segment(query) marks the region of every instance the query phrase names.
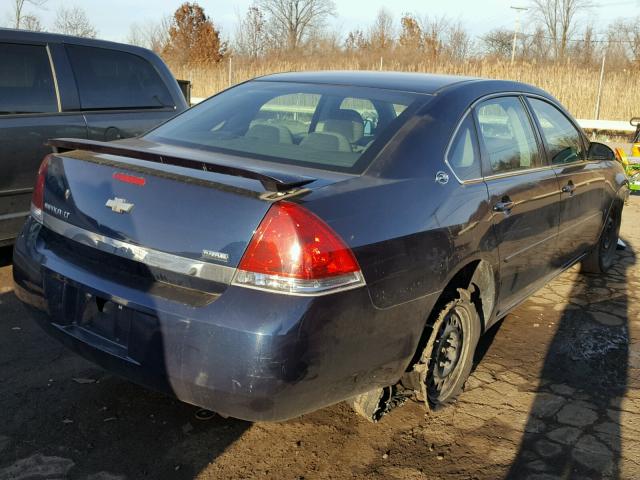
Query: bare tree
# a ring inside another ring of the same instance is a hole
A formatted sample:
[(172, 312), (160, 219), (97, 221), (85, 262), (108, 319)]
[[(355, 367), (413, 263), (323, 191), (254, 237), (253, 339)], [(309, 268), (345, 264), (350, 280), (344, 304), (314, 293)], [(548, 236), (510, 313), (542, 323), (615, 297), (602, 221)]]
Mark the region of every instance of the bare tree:
[(150, 49), (157, 53), (161, 53), (167, 45), (169, 41), (169, 31), (171, 24), (171, 17), (165, 15), (161, 20), (157, 21), (150, 20), (142, 24), (134, 23), (130, 24), (129, 33), (126, 39), (128, 43)]
[(606, 54), (606, 63), (610, 66), (617, 66), (625, 68), (637, 65), (640, 60), (640, 28), (636, 23), (638, 18), (628, 20), (626, 19), (619, 19), (609, 25), (606, 34), (606, 42), (603, 46), (603, 49)]
[(271, 37), (276, 40), (282, 39), (289, 50), (295, 50), (303, 43), (314, 30), (322, 29), (328, 18), (335, 15), (335, 3), (331, 0), (257, 0), (255, 5), (267, 16)]
[(381, 8), (378, 12), (373, 24), (369, 29), (368, 42), (371, 48), (378, 50), (387, 50), (393, 46), (395, 39), (395, 32), (392, 15), (386, 8)]
[(12, 0), (11, 24), (15, 29), (26, 28), (33, 31), (33, 28), (29, 28), (27, 26), (33, 27), (37, 24), (41, 28), (39, 19), (32, 14), (25, 13), (25, 7), (28, 5), (38, 8), (44, 7), (48, 0)]
[(577, 59), (578, 62), (588, 66), (592, 65), (596, 63), (596, 49), (595, 34), (593, 26), (589, 25), (584, 30), (581, 39), (574, 44), (570, 45), (571, 57)]
[(401, 47), (410, 51), (417, 51), (422, 49), (423, 45), (423, 33), (419, 21), (413, 14), (405, 13), (401, 18), (400, 23), (401, 29), (398, 41)]
[(21, 20), (21, 25), (24, 30), (26, 30), (38, 32), (43, 31), (43, 27), (38, 17), (34, 15), (24, 15)]
[(54, 28), (57, 32), (69, 35), (91, 38), (95, 38), (97, 34), (97, 31), (90, 21), (86, 13), (82, 8), (77, 6), (67, 7), (62, 6), (57, 10), (54, 24)]
[(532, 34), (520, 34), (521, 51), (522, 58), (529, 61), (543, 62), (550, 58), (550, 43), (547, 37), (544, 29), (539, 25)]
[(507, 58), (511, 55), (513, 36), (513, 31), (505, 29), (499, 28), (490, 31), (482, 37), (481, 42), (485, 55), (496, 57)]
[(584, 14), (592, 5), (590, 0), (530, 0), (531, 10), (535, 18), (542, 24), (550, 38), (556, 59), (564, 59), (566, 55), (569, 43), (576, 30), (579, 15)]
[(341, 31), (337, 29), (314, 29), (309, 36), (305, 44), (305, 49), (318, 57), (324, 55), (338, 55), (342, 52), (341, 48), (343, 43), (343, 36)]
[(628, 27), (625, 32), (625, 35), (628, 42), (628, 47), (632, 55), (632, 59), (636, 64), (636, 65), (640, 64), (640, 26), (637, 22), (640, 20), (637, 16), (634, 20), (628, 23)]
[(460, 22), (450, 24), (446, 32), (446, 37), (444, 47), (445, 52), (450, 59), (457, 62), (461, 62), (467, 59), (469, 56), (473, 47), (473, 42), (468, 32)]
[(345, 50), (349, 52), (353, 52), (357, 50), (363, 50), (369, 47), (363, 31), (359, 29), (349, 31), (345, 40), (344, 45)]
[(418, 21), (423, 34), (423, 44), (427, 55), (433, 59), (437, 58), (443, 50), (446, 39), (447, 31), (449, 30), (451, 22), (449, 20), (446, 16), (436, 17), (437, 16), (432, 17), (425, 15)]
[(626, 19), (618, 19), (609, 26), (609, 31), (607, 35), (608, 39), (607, 54), (608, 59), (611, 57), (609, 52), (613, 50), (624, 51), (627, 61), (633, 63), (637, 66), (640, 62), (640, 24), (638, 24), (640, 17)]
[(266, 50), (268, 41), (267, 34), (267, 26), (265, 17), (263, 13), (257, 6), (254, 5), (249, 7), (244, 17), (238, 19), (235, 37), (235, 45), (237, 52), (255, 59), (261, 56)]

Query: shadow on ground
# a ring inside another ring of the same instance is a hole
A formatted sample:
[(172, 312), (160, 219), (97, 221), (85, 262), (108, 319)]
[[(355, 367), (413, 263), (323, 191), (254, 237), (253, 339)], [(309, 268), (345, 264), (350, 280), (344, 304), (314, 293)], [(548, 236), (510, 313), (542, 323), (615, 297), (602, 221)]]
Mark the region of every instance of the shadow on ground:
[(0, 247), (0, 268), (5, 267), (11, 264), (12, 262), (12, 247)]
[(67, 350), (47, 335), (28, 317), (13, 293), (0, 294), (0, 412), (0, 479), (11, 478), (90, 478), (94, 480), (148, 478), (192, 479), (212, 462), (250, 427), (250, 423), (216, 416), (207, 422), (194, 418), (197, 408), (114, 377)]
[[(615, 264), (607, 275), (580, 274), (574, 269), (553, 282), (537, 295), (539, 301), (531, 300), (488, 331), (479, 345), (475, 361), (475, 370), (456, 406), (427, 414), (424, 422), (409, 419), (402, 429), (392, 429), (385, 449), (388, 455), (380, 456), (358, 471), (364, 478), (530, 479), (585, 478), (629, 478), (630, 463), (622, 463), (623, 435), (621, 421), (622, 398), (627, 391), (630, 344), (627, 279), (637, 266), (633, 246), (628, 242), (627, 251), (619, 251)], [(385, 417), (378, 428), (395, 419)], [(400, 410), (389, 415), (398, 417), (405, 414)]]
[[(622, 447), (620, 412), (622, 399), (627, 389), (627, 376), (629, 348), (627, 272), (636, 266), (636, 256), (629, 244), (625, 251), (619, 251), (616, 263), (606, 275), (582, 275), (569, 294), (569, 304), (562, 314), (555, 336), (549, 345), (532, 409), (517, 456), (506, 478), (522, 478), (542, 472), (564, 478), (620, 478), (620, 454)], [(571, 400), (566, 403), (561, 395), (570, 396)]]

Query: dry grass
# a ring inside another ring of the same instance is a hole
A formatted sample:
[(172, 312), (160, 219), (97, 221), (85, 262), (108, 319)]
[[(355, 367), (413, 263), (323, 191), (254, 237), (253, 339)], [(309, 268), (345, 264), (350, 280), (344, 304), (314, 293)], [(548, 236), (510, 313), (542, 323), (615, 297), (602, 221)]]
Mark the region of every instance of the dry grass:
[[(484, 59), (462, 63), (450, 62), (416, 62), (385, 59), (383, 63), (383, 70), (440, 73), (515, 80), (539, 86), (555, 96), (578, 118), (593, 118), (599, 78), (599, 69), (595, 67), (586, 67), (575, 65), (541, 65), (517, 63), (513, 65), (507, 62)], [(379, 70), (381, 60), (372, 61), (357, 55), (338, 54), (332, 57), (304, 58), (297, 61), (276, 58), (252, 62), (233, 59), (231, 63), (231, 83), (234, 84), (258, 76), (276, 72), (320, 70)], [(611, 120), (627, 120), (633, 116), (640, 115), (640, 92), (637, 78), (633, 72), (620, 70), (606, 72), (602, 98), (600, 118)], [(229, 60), (211, 68), (176, 68), (173, 73), (179, 78), (191, 80), (193, 84), (192, 96), (207, 97), (229, 86)]]

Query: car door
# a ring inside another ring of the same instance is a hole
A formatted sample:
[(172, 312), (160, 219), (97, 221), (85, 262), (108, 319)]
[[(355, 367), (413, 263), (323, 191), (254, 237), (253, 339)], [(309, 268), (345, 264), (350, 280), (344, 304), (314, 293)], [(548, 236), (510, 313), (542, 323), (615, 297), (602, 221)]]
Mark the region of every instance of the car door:
[(89, 138), (94, 140), (108, 141), (140, 135), (173, 116), (177, 113), (176, 104), (161, 77), (150, 62), (138, 55), (113, 49), (74, 45), (66, 45), (66, 51), (77, 83), (80, 107), (87, 121)]
[(560, 213), (560, 229), (558, 239), (558, 248), (561, 259), (562, 266), (570, 264), (586, 252), (597, 242), (606, 212), (604, 204), (605, 180), (602, 170), (603, 166), (597, 161), (590, 161), (587, 157), (587, 148), (582, 135), (570, 119), (559, 109), (548, 101), (533, 97), (527, 99), (540, 130), (548, 160), (554, 167), (561, 189)]
[(498, 313), (505, 312), (524, 298), (546, 277), (554, 270), (556, 260), (556, 240), (559, 227), (559, 188), (555, 172), (545, 164), (537, 136), (522, 100), (516, 96), (507, 96), (487, 99), (476, 106), (475, 110), (482, 152), (483, 172), (493, 210), (492, 219), (500, 260), (500, 277), (498, 303)]
[(77, 137), (86, 138), (86, 125), (81, 115), (62, 113), (59, 92), (62, 86), (57, 83), (52, 68), (52, 58), (48, 45), (35, 43), (31, 44), (0, 42), (0, 63), (2, 70), (0, 77), (0, 244), (9, 243), (16, 237), (29, 211), (32, 190), (38, 168), (44, 156), (52, 151), (45, 143), (52, 137)]

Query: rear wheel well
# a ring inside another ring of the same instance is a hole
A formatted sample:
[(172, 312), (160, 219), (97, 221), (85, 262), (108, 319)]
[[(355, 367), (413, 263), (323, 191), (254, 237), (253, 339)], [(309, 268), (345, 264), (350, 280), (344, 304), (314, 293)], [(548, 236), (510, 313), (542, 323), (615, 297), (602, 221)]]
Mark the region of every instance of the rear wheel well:
[(417, 348), (408, 368), (411, 369), (414, 364), (419, 361), (423, 350), (427, 344), (432, 331), (433, 324), (439, 313), (445, 305), (459, 296), (458, 289), (471, 289), (472, 284), (474, 290), (471, 295), (471, 299), (477, 310), (481, 323), (479, 331), (483, 333), (493, 310), (495, 302), (495, 277), (490, 263), (484, 260), (475, 260), (462, 267), (452, 278), (442, 292), (428, 316)]

